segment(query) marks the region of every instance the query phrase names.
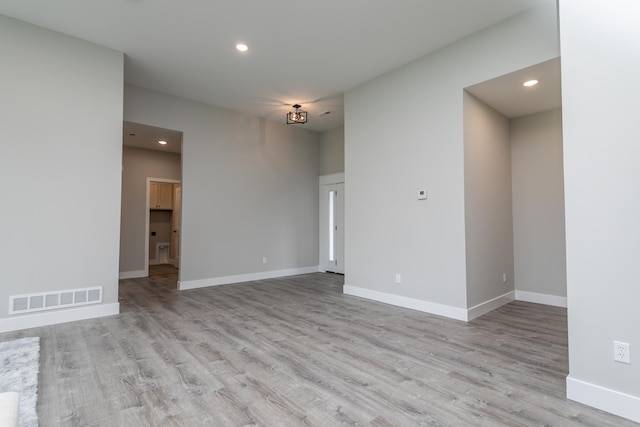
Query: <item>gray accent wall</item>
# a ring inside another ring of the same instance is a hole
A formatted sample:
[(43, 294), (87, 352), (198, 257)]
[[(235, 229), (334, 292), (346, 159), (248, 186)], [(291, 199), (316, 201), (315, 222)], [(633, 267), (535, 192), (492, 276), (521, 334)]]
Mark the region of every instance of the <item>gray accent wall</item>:
[[(120, 272), (144, 271), (145, 267), (145, 243), (146, 197), (146, 185), (148, 177), (175, 180), (181, 180), (181, 154), (170, 153), (125, 146), (123, 150), (122, 191), (122, 205), (120, 237)], [(169, 242), (166, 238), (163, 242)]]
[(0, 176), (5, 187), (0, 219), (4, 229), (0, 245), (0, 318), (7, 318), (8, 297), (12, 295), (99, 286), (103, 286), (103, 304), (118, 303), (118, 266), (122, 144), (123, 54), (118, 52), (0, 15), (0, 51), (2, 55), (0, 118), (3, 140), (0, 144)]
[(555, 296), (566, 297), (565, 224), (562, 143), (562, 109), (557, 109), (511, 120), (511, 147), (513, 202), (515, 290)]
[[(318, 176), (319, 134), (297, 126), (285, 125), (141, 88), (127, 85), (125, 89), (124, 118), (128, 121), (183, 131), (182, 162), (182, 210), (181, 281), (192, 281), (263, 272), (318, 266)], [(267, 258), (267, 264), (262, 263), (263, 256)]]

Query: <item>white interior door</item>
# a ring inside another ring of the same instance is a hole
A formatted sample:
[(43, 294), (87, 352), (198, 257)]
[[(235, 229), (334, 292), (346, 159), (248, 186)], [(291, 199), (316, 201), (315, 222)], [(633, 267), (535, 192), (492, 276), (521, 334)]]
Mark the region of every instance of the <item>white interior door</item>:
[(334, 204), (333, 215), (334, 219), (333, 236), (334, 234), (333, 243), (333, 256), (336, 268), (334, 272), (344, 274), (344, 203), (345, 183), (340, 183), (336, 185), (336, 189), (334, 195)]
[(320, 185), (320, 266), (326, 271), (344, 274), (344, 203), (345, 183), (337, 183)]

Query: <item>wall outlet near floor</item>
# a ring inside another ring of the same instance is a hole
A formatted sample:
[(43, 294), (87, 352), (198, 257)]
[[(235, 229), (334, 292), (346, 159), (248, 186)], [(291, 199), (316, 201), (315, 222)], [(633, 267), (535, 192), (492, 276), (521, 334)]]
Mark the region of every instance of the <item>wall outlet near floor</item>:
[(267, 259), (268, 258), (264, 257), (262, 259), (262, 264), (267, 264)]
[(623, 342), (615, 341), (613, 342), (614, 354), (614, 361), (630, 364), (630, 348), (629, 344)]
[(400, 284), (401, 282), (401, 274), (396, 274), (395, 277), (395, 283)]
[(503, 283), (506, 283), (507, 281), (507, 274), (505, 273), (503, 273)]

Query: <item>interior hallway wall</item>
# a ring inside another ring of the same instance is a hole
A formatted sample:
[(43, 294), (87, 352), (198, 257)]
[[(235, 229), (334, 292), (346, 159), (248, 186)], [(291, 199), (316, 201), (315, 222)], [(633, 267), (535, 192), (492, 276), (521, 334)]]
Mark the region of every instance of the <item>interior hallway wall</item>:
[(464, 175), (467, 294), (467, 308), (471, 308), (483, 303), (500, 297), (509, 298), (508, 302), (514, 297), (510, 294), (514, 289), (514, 264), (511, 161), (510, 122), (506, 117), (465, 91), (464, 95)]
[(123, 148), (122, 171), (122, 206), (120, 236), (120, 272), (140, 277), (144, 275), (145, 265), (145, 253), (146, 189), (147, 177), (160, 178), (175, 180), (181, 180), (181, 155), (177, 154), (126, 146)]
[(556, 109), (511, 120), (511, 145), (513, 204), (515, 284), (516, 291), (556, 297), (559, 305), (566, 304), (566, 261), (563, 166), (562, 143), (562, 109)]
[(256, 273), (273, 272), (277, 274), (317, 270), (318, 258), (318, 175), (319, 134), (299, 127), (273, 122), (258, 118), (133, 86), (125, 86), (125, 120), (160, 127), (183, 131), (182, 162), (182, 207), (181, 286), (206, 286)]

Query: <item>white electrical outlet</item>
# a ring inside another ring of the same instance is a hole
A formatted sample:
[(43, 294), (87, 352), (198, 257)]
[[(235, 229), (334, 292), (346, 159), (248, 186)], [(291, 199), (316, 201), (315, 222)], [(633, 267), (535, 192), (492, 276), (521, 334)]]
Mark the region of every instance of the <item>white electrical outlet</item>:
[(262, 264), (267, 264), (267, 259), (268, 258), (264, 257), (262, 259)]
[(630, 364), (630, 348), (628, 343), (613, 341), (614, 355), (614, 360), (620, 362)]
[(507, 274), (505, 273), (503, 273), (503, 283), (506, 283), (507, 281)]
[(395, 282), (398, 284), (402, 283), (401, 282), (401, 274), (396, 274), (395, 277)]

